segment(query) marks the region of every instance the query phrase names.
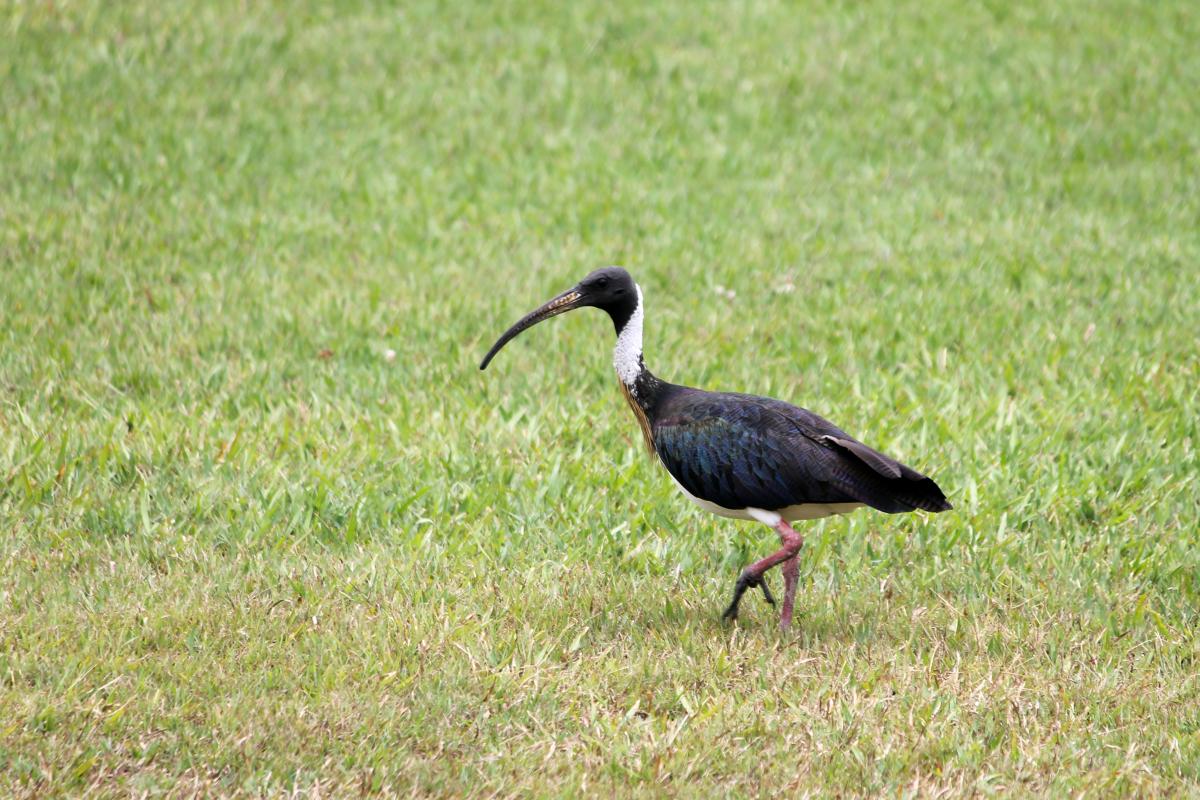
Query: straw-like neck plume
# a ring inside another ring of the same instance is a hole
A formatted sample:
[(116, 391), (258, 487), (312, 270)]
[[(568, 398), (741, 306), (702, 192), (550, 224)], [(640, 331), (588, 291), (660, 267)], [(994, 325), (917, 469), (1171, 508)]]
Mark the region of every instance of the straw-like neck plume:
[(635, 285), (637, 296), (637, 305), (619, 332), (613, 354), (613, 363), (619, 378), (626, 386), (633, 387), (642, 368), (643, 326), (644, 315), (641, 289)]

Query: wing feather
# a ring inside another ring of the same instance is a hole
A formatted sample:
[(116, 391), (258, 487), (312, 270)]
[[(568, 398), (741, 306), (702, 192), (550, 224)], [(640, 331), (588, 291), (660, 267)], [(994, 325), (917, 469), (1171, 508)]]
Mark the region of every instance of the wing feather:
[(775, 510), (798, 504), (861, 502), (890, 513), (920, 508), (936, 512), (951, 507), (933, 480), (860, 442), (816, 414), (780, 401), (748, 395), (705, 392), (687, 389), (671, 397), (657, 410), (653, 433), (654, 448), (665, 467), (690, 494), (726, 508), (739, 509), (751, 506)]

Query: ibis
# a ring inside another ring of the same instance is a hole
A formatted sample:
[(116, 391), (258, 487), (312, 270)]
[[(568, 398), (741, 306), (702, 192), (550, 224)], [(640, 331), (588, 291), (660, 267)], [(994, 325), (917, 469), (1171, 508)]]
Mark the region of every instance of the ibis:
[(866, 506), (889, 514), (914, 511), (941, 512), (952, 507), (934, 480), (862, 443), (814, 412), (775, 399), (747, 394), (707, 391), (662, 381), (645, 366), (643, 354), (644, 295), (629, 273), (618, 266), (595, 270), (578, 283), (520, 319), (499, 337), (479, 365), (483, 371), (500, 349), (520, 333), (545, 320), (577, 308), (594, 307), (607, 312), (615, 328), (614, 367), (624, 396), (637, 420), (647, 449), (660, 461), (683, 495), (700, 507), (722, 517), (757, 521), (776, 530), (782, 547), (745, 567), (736, 579), (732, 598), (722, 617), (735, 620), (745, 591), (760, 587), (767, 602), (776, 605), (763, 574), (780, 564), (785, 584), (779, 624), (785, 632), (791, 625), (799, 573), (799, 555), (804, 539), (791, 524), (845, 513)]

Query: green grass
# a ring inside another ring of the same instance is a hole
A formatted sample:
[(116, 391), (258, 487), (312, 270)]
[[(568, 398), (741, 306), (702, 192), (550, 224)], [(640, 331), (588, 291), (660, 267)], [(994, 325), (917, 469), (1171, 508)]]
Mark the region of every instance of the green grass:
[[(1200, 792), (1200, 435), (1200, 103), (1200, 17), (1193, 2), (611, 3), (180, 3), (0, 2), (0, 775), (0, 794), (208, 794), (665, 795), (1194, 794)], [(870, 512), (807, 526), (795, 631), (785, 639), (757, 596), (734, 628), (717, 620), (739, 568), (774, 544), (766, 527), (714, 519), (689, 506), (645, 453), (610, 367), (611, 325), (597, 312), (579, 312), (526, 333), (481, 374), (477, 360), (509, 322), (596, 266), (626, 265), (647, 293), (647, 364), (673, 382), (774, 395), (806, 406), (937, 478), (957, 506), (949, 515), (890, 517)]]

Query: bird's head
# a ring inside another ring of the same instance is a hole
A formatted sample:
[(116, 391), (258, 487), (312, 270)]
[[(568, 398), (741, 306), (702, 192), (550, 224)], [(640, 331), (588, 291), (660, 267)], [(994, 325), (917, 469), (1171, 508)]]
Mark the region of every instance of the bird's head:
[(597, 307), (608, 313), (618, 334), (636, 310), (640, 301), (639, 289), (629, 273), (620, 267), (610, 266), (593, 271), (574, 287), (558, 295), (523, 317), (502, 334), (481, 362), (480, 369), (485, 369), (498, 351), (518, 334), (542, 321), (580, 307)]

